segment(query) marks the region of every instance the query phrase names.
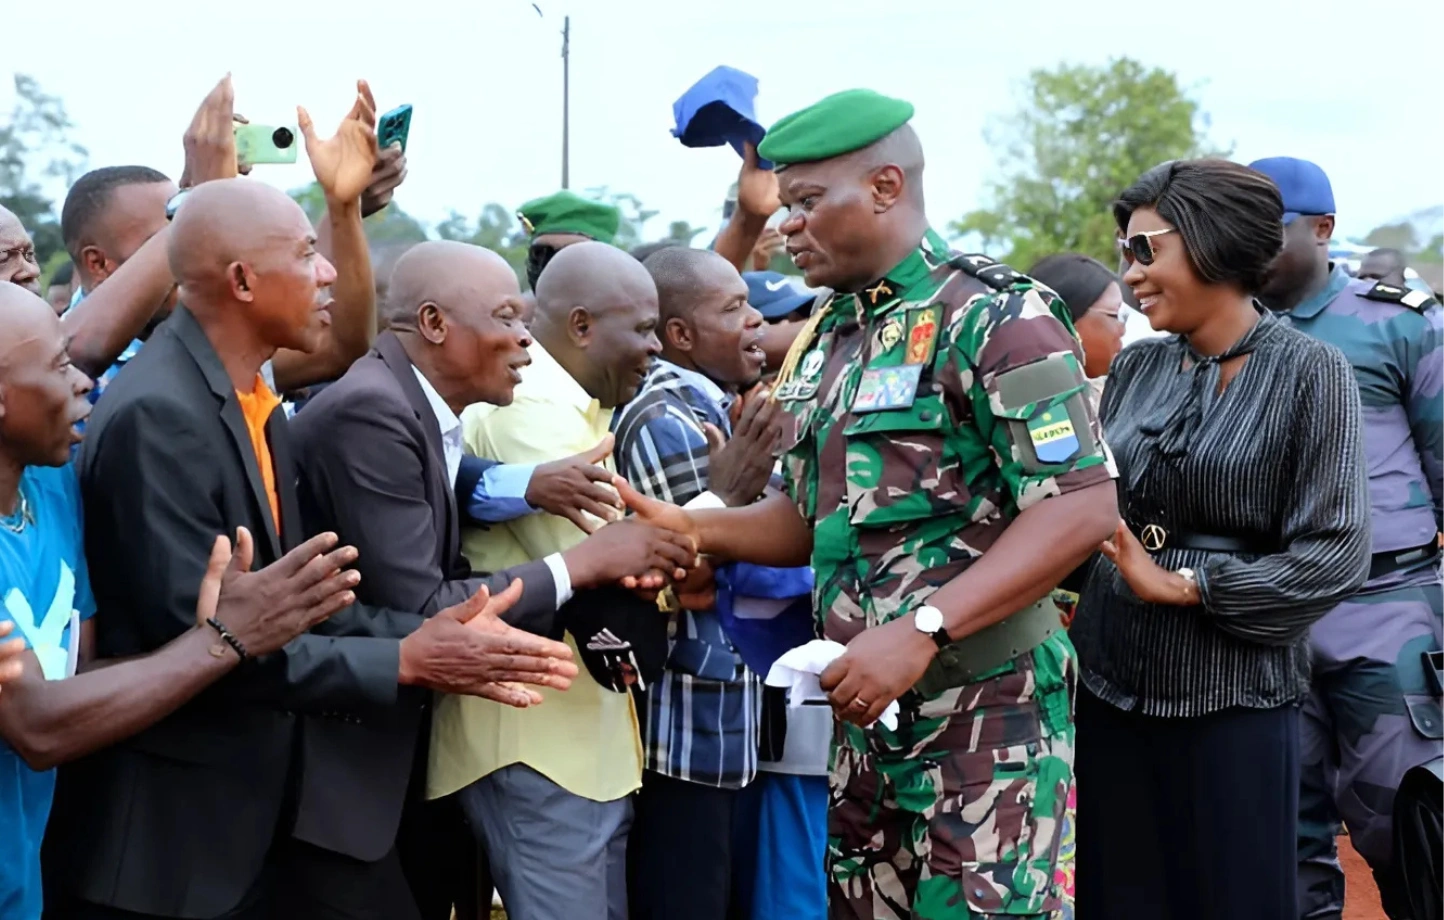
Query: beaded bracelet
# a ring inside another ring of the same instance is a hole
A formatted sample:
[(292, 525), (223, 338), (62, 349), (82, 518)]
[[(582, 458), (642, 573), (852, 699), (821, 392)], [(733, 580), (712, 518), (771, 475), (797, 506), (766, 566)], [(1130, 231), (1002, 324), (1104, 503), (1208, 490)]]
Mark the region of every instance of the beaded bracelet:
[(237, 654), (242, 661), (246, 660), (248, 655), (244, 645), (234, 634), (215, 617), (211, 617), (206, 621)]

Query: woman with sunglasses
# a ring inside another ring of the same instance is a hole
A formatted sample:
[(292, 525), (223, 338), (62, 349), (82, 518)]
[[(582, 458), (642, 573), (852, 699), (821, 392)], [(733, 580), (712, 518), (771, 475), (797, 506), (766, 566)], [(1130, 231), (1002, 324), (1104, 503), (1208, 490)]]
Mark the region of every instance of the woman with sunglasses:
[(1299, 780), (1298, 704), (1308, 685), (1308, 626), (1361, 585), (1369, 566), (1368, 514), (1357, 386), (1342, 353), (1287, 326), (1253, 301), (1282, 242), (1282, 200), (1269, 178), (1229, 161), (1206, 159), (1167, 163), (1144, 174), (1113, 206), (1129, 265), (1124, 276), (1153, 327), (1172, 335), (1135, 344), (1115, 360), (1099, 414), (1119, 467), (1123, 523), (1089, 573), (1071, 631), (1081, 661), (1076, 772), (1079, 789), (1078, 914), (1115, 920), (1278, 920), (1296, 915), (1296, 829)]

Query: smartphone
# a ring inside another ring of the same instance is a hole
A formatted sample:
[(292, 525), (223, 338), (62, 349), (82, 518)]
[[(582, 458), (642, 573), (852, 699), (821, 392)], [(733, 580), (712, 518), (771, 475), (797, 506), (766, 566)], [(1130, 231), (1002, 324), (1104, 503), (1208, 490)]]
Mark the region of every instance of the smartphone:
[(297, 162), (299, 134), (294, 128), (249, 124), (237, 124), (234, 128), (238, 161), (251, 165), (268, 164), (288, 164)]
[(379, 118), (377, 125), (377, 141), (379, 149), (386, 149), (398, 141), (404, 153), (407, 143), (412, 112), (412, 104), (403, 104), (384, 114)]

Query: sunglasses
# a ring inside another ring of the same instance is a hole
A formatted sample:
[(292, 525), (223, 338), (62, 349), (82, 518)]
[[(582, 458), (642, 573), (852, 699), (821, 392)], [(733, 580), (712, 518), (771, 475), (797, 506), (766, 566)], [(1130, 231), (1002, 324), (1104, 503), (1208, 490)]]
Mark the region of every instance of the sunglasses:
[(1119, 238), (1117, 243), (1122, 252), (1124, 260), (1131, 264), (1135, 262), (1146, 266), (1154, 263), (1156, 253), (1151, 238), (1158, 236), (1176, 232), (1174, 228), (1160, 230), (1141, 232), (1125, 239)]

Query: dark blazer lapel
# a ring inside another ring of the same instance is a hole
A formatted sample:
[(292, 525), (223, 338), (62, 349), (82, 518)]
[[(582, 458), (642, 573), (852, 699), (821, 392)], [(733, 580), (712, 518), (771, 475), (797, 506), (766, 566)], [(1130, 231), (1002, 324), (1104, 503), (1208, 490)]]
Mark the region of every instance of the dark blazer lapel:
[(278, 500), (281, 511), (281, 548), (288, 551), (303, 542), (306, 537), (301, 516), (297, 491), (298, 471), (289, 440), (288, 420), (284, 406), (278, 406), (268, 420), (266, 430), (271, 453)]
[(373, 347), (397, 381), (425, 434), (428, 465), (445, 499), (445, 543), (443, 564), (447, 564), (459, 549), (459, 516), (454, 491), (454, 483), (449, 482), (439, 423), (428, 399), (417, 379), (414, 366), (394, 332), (384, 331), (377, 336)]
[[(266, 536), (274, 559), (281, 556), (281, 544), (246, 423), (232, 384), (214, 348), (193, 316), (183, 305), (177, 305), (168, 324), (199, 367), (211, 391), (221, 401), (220, 416), (240, 457), (252, 495), (261, 518), (266, 524)], [(278, 492), (282, 491), (278, 476)]]

